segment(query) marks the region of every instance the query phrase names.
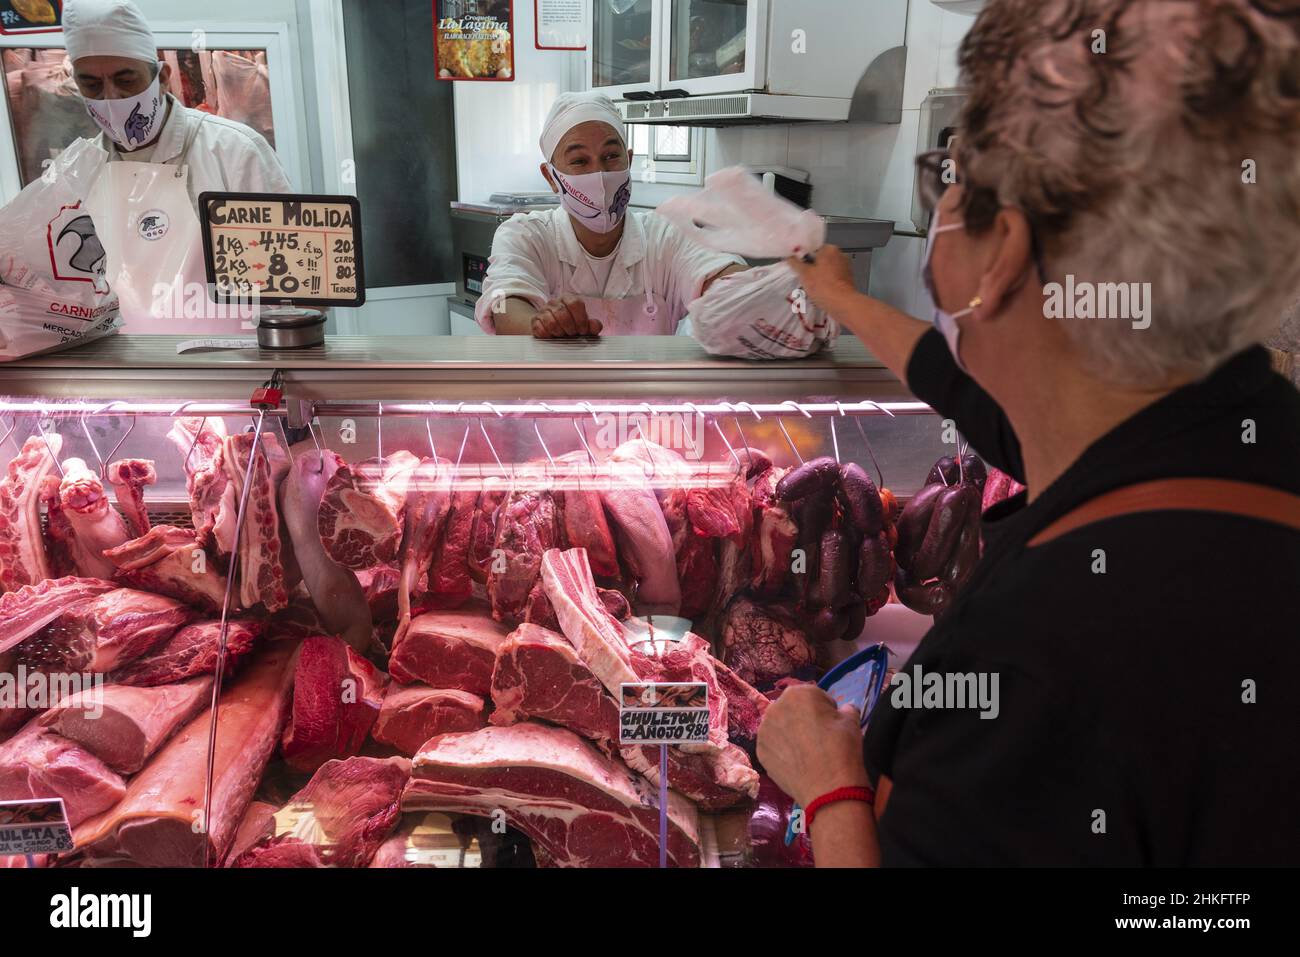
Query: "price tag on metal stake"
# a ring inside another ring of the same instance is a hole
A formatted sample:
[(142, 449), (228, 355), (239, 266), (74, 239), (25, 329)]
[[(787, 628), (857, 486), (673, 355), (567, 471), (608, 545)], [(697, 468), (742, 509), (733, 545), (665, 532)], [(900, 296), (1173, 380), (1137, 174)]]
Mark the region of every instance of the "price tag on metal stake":
[(620, 684), (620, 746), (659, 745), (659, 784), (660, 868), (667, 867), (668, 803), (668, 747), (688, 743), (707, 743), (709, 736), (708, 688), (704, 682), (644, 682)]

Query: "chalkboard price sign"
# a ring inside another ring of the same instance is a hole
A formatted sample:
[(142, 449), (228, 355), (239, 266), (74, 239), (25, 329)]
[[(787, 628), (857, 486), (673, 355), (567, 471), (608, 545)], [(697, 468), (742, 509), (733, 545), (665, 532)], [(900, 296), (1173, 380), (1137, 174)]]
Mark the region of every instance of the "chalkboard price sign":
[(0, 34), (9, 35), (35, 33), (60, 32), (61, 28), (62, 14), (62, 0), (0, 0)]
[(255, 296), (263, 304), (319, 307), (363, 305), (365, 298), (359, 200), (349, 196), (204, 192), (199, 198), (207, 280), (217, 301)]

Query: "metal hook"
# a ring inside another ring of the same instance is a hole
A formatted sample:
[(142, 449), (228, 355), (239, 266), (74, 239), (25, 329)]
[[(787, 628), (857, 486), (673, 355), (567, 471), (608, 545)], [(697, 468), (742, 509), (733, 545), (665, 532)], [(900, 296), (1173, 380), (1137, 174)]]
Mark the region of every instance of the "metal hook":
[(651, 469), (648, 477), (653, 481), (657, 475), (657, 461), (655, 456), (649, 447), (651, 443), (645, 435), (644, 431), (639, 423), (636, 424), (637, 431), (646, 445)]
[(80, 417), (80, 423), (82, 431), (91, 447), (99, 466), (99, 474), (101, 482), (107, 481), (107, 467), (104, 459), (100, 453), (88, 427), (87, 421), (89, 413), (83, 413)]
[(540, 444), (552, 469), (555, 469), (555, 463), (540, 432), (538, 420), (534, 416), (533, 420), (534, 430)]
[(753, 455), (746, 436), (740, 423), (738, 417), (733, 416), (733, 422), (736, 427), (743, 444), (746, 454), (747, 461), (752, 461)]
[(579, 424), (579, 419), (572, 419), (572, 424), (589, 459), (594, 475), (596, 468), (596, 460), (588, 444), (584, 433)]
[(426, 434), (428, 438), (430, 448), (433, 459), (438, 460), (438, 455), (436, 445), (432, 436), (430, 418), (426, 415)]
[[(9, 440), (13, 434), (17, 429), (18, 423), (18, 416), (14, 415), (13, 424), (8, 430), (0, 441), (0, 445), (2, 445)], [(14, 443), (17, 450), (21, 453), (21, 449)]]
[(282, 435), (284, 439), (285, 451), (291, 463), (291, 468), (296, 462), (287, 430), (287, 419), (283, 417), (278, 419)]
[(786, 440), (795, 456), (801, 465), (804, 464), (804, 460), (788, 433), (782, 419), (778, 416), (776, 420), (779, 428)]
[(35, 420), (37, 429), (43, 440), (47, 450), (59, 472), (61, 477), (66, 477), (64, 470), (59, 460), (58, 456), (50, 446), (49, 439), (41, 422), (42, 414), (38, 413)]
[(810, 419), (814, 416), (795, 400), (788, 400), (780, 404), (783, 406), (793, 406), (795, 410), (796, 410), (803, 414), (806, 418)]
[(860, 419), (855, 416), (854, 421), (862, 439), (867, 452), (873, 463), (877, 471), (879, 478), (879, 488), (885, 488), (885, 482), (882, 470), (876, 458), (871, 444), (865, 433)]
[[(508, 471), (499, 456), (491, 439), (486, 430), (481, 417), (478, 417), (477, 420), (480, 430), (499, 469), (504, 474)], [(512, 467), (509, 471), (512, 480), (514, 477), (514, 471)]]
[(318, 465), (317, 474), (323, 473), (324, 467), (323, 448), (317, 437), (315, 427), (314, 421), (309, 421), (307, 425), (310, 435), (318, 453)]
[(833, 416), (830, 420), (830, 428), (833, 446), (834, 456), (837, 464), (842, 464), (838, 439), (837, 429)]
[(712, 425), (735, 461), (738, 467), (743, 470), (746, 466), (742, 461), (732, 445), (727, 439), (718, 424), (716, 420), (712, 420)]
[(132, 434), (137, 423), (137, 418), (134, 414), (130, 416), (130, 425), (126, 431), (107, 457), (107, 461), (111, 463), (115, 459), (118, 452), (128, 437)]
[[(693, 457), (697, 460), (704, 458), (703, 449), (697, 446), (692, 438), (683, 431), (683, 440), (688, 447)], [(707, 421), (704, 415), (693, 402), (687, 402), (686, 405), (694, 414), (698, 421)]]
[(762, 421), (762, 417), (752, 406), (749, 402), (741, 402), (737, 407), (750, 412), (754, 416), (756, 420), (760, 422)]
[(377, 445), (378, 457), (382, 463), (384, 458), (383, 451), (383, 435), (382, 431), (383, 405), (382, 401), (377, 402), (377, 414), (376, 418), (377, 424)]
[(464, 452), (470, 431), (470, 424), (467, 422), (464, 435), (463, 436), (454, 466), (454, 474), (458, 477)]

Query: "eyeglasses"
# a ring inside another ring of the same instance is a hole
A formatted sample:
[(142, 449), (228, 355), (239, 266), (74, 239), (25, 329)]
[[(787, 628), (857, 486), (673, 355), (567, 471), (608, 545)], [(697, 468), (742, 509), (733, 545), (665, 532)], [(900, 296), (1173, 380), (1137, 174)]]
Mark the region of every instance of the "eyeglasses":
[(976, 232), (990, 225), (996, 216), (999, 205), (995, 191), (975, 185), (960, 173), (956, 157), (948, 149), (936, 149), (920, 154), (916, 160), (918, 187), (922, 206), (927, 215), (932, 214), (947, 189), (955, 185), (963, 186), (962, 213), (963, 221)]

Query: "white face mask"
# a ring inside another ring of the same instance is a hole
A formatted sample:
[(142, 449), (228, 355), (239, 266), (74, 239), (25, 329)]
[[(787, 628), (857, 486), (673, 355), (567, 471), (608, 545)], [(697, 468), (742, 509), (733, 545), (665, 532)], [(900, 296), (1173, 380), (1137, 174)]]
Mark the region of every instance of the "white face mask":
[(556, 184), (560, 189), (560, 202), (564, 209), (592, 231), (603, 234), (613, 231), (623, 219), (630, 201), (631, 185), (631, 170), (570, 175), (560, 173), (552, 163), (549, 167)]
[(956, 320), (974, 312), (974, 307), (970, 306), (955, 313), (949, 313), (942, 308), (939, 302), (937, 288), (933, 279), (931, 264), (935, 237), (942, 232), (954, 231), (964, 228), (964, 224), (960, 222), (941, 226), (939, 222), (939, 213), (937, 207), (927, 237), (927, 243), (923, 261), (922, 276), (935, 308), (933, 323), (944, 337), (955, 362), (963, 372), (968, 371), (962, 363), (959, 352), (961, 330)]
[(119, 99), (85, 100), (87, 112), (108, 137), (124, 150), (130, 151), (146, 146), (155, 141), (160, 134), (165, 116), (166, 101), (161, 91), (161, 74), (159, 72), (148, 89), (136, 96)]

